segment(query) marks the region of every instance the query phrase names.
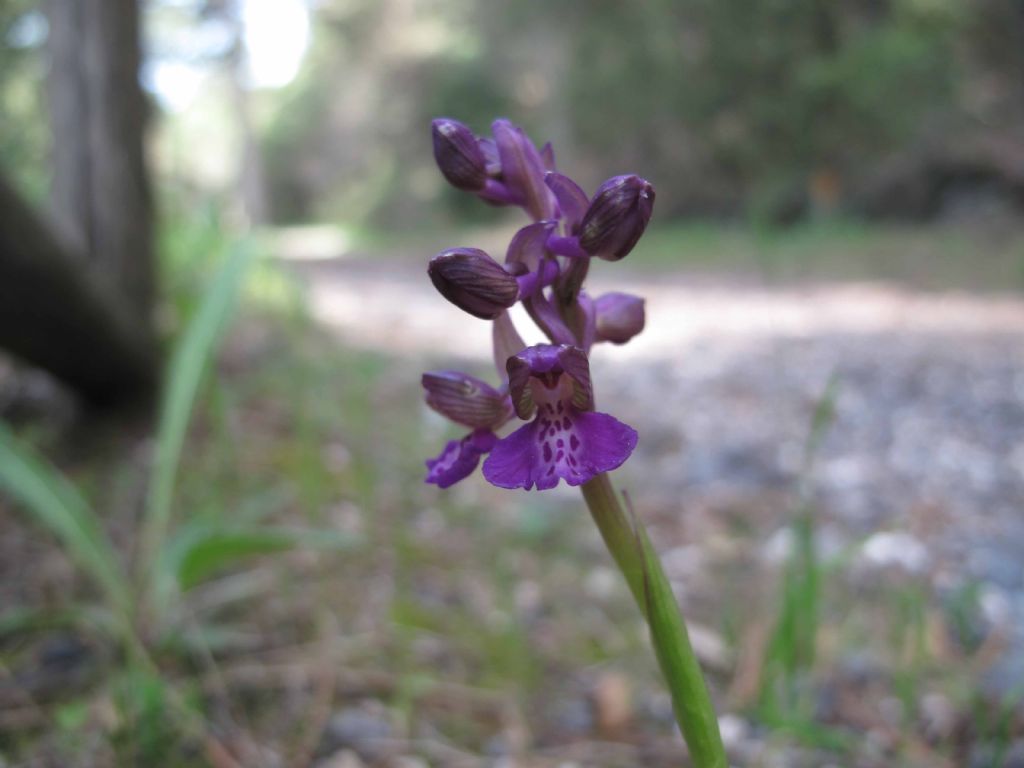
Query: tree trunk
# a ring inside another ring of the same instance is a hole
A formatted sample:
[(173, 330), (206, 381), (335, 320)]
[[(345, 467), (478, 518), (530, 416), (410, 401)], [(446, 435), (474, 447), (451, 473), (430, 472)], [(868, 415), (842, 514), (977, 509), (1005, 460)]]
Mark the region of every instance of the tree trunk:
[(140, 325), (128, 304), (118, 300), (102, 276), (82, 267), (82, 257), (73, 255), (0, 175), (0, 345), (33, 364), (49, 371), (97, 404), (110, 404), (154, 390), (158, 360), (147, 329)]
[(51, 372), (96, 403), (109, 403), (154, 391), (158, 364), (152, 326), (154, 291), (153, 210), (143, 148), (146, 106), (139, 83), (139, 15), (136, 0), (47, 0), (50, 62), (49, 88), (54, 170), (52, 205), (56, 228), (39, 216), (0, 177), (0, 344), (25, 360)]
[(82, 254), (90, 268), (112, 284), (113, 295), (125, 303), (143, 327), (150, 329), (154, 295), (153, 210), (144, 152), (146, 105), (138, 80), (139, 62), (139, 17), (137, 0), (47, 0), (46, 9), (50, 25), (49, 46), (51, 61), (49, 86), (54, 168), (52, 204), (59, 230), (73, 250)]

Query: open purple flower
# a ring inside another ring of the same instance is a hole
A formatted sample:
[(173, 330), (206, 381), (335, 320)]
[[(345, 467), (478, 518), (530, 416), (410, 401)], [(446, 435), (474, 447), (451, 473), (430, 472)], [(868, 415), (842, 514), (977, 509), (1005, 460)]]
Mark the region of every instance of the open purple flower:
[(421, 379), (426, 392), (426, 402), (433, 409), (459, 424), (470, 427), (472, 431), (461, 439), (449, 441), (437, 457), (426, 461), (428, 471), (426, 481), (446, 488), (463, 479), (474, 471), (480, 460), (498, 441), (493, 431), (506, 423), (512, 416), (512, 408), (508, 395), (492, 387), (480, 379), (455, 371), (426, 372)]
[(555, 487), (561, 479), (574, 486), (587, 482), (597, 474), (615, 469), (627, 459), (637, 444), (637, 432), (608, 414), (595, 412), (587, 357), (583, 350), (576, 346), (543, 344), (528, 348), (508, 360), (507, 366), (512, 403), (519, 418), (527, 419), (534, 414), (533, 421), (500, 440), (492, 447), (483, 467), (484, 478), (498, 487), (544, 490)]

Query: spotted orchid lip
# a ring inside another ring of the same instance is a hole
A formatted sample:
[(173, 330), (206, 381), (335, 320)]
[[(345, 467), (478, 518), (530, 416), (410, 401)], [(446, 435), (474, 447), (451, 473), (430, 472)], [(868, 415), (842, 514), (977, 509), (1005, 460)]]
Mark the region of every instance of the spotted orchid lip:
[(639, 439), (636, 431), (607, 414), (576, 409), (569, 399), (558, 399), (538, 405), (536, 419), (494, 444), (483, 466), (484, 477), (498, 487), (546, 490), (556, 486), (563, 479), (572, 487), (586, 482), (598, 474), (617, 468), (630, 456)]

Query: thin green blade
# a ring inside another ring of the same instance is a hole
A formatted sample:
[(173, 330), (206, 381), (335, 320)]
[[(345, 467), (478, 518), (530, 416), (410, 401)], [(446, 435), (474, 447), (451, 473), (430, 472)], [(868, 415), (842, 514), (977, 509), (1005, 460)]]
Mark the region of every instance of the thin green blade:
[(112, 602), (112, 607), (125, 615), (130, 605), (130, 596), (125, 586), (127, 582), (111, 542), (93, 511), (61, 473), (14, 436), (5, 425), (0, 424), (0, 486), (19, 502), (34, 520), (55, 534), (69, 555), (97, 584)]
[(167, 566), (175, 575), (181, 590), (188, 590), (227, 566), (250, 557), (280, 552), (299, 548), (340, 550), (353, 548), (359, 542), (356, 538), (335, 532), (275, 527), (237, 526), (229, 527), (199, 525), (186, 528), (168, 548)]
[[(185, 438), (200, 384), (219, 343), (234, 308), (241, 285), (253, 258), (253, 249), (250, 243), (244, 241), (235, 247), (203, 297), (200, 306), (173, 354), (161, 404), (155, 458), (146, 507), (142, 544), (141, 567), (148, 571), (157, 562), (169, 528), (174, 488)], [(152, 585), (161, 593), (166, 584)], [(163, 580), (163, 573), (156, 571), (157, 580)]]

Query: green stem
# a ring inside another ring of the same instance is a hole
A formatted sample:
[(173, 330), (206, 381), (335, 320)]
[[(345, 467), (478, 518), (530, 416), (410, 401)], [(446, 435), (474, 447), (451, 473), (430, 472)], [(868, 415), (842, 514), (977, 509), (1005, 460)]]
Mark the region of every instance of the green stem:
[(665, 608), (665, 601), (656, 599), (653, 593), (670, 594), (667, 578), (640, 522), (627, 514), (606, 473), (601, 473), (581, 487), (585, 501), (606, 545), (624, 576), (638, 606), (650, 626), (660, 667), (671, 694), (677, 721), (696, 768), (728, 768), (728, 763), (719, 731), (717, 717), (698, 662), (690, 644), (684, 619), (675, 601), (671, 601), (674, 610)]

